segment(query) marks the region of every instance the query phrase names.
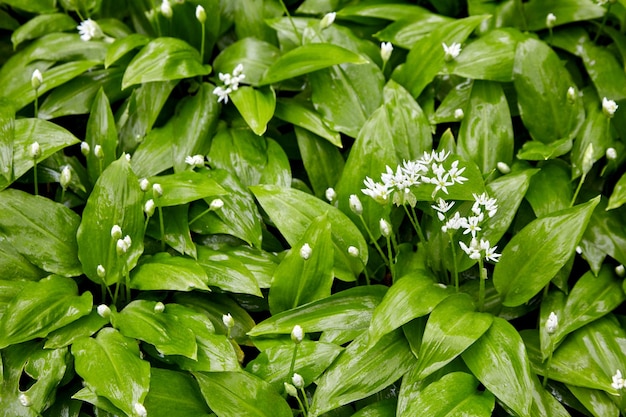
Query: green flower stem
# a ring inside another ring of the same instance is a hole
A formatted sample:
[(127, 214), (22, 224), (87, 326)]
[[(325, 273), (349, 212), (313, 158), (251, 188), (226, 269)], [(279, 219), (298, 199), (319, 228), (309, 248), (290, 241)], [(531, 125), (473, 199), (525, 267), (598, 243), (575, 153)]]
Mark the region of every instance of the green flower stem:
[(417, 219), (417, 214), (413, 206), (411, 206), (411, 211), (413, 215), (416, 227), (416, 231), (420, 240), (420, 242), (425, 242), (426, 240), (420, 225)]
[(302, 393), (303, 397), (303, 403), (301, 403), (301, 405), (303, 404), (304, 406), (304, 416), (308, 416), (309, 412), (309, 409), (307, 396), (305, 391), (304, 388), (300, 388), (300, 392)]
[(296, 37), (301, 45), (302, 43), (302, 38), (299, 33), (291, 15), (290, 14), (283, 0), (279, 0), (280, 4), (288, 18), (296, 36)]
[(389, 262), (389, 266), (392, 278), (397, 279), (398, 277), (396, 276), (395, 269), (395, 265), (393, 261), (392, 244), (392, 242), (391, 237), (386, 237), (387, 247), (387, 251)]
[(570, 203), (570, 207), (573, 207), (577, 198), (577, 197), (586, 178), (586, 174), (584, 172), (581, 176), (579, 183), (577, 187)]
[(609, 3), (607, 9), (606, 13), (604, 15), (602, 20), (601, 25), (593, 40), (594, 44), (598, 40), (601, 34), (603, 33), (606, 22), (611, 9), (612, 3)]
[(201, 213), (195, 217), (190, 221), (188, 222), (189, 226), (195, 222), (206, 214), (212, 211), (213, 210), (209, 207)]
[(453, 261), (453, 271), (454, 281), (456, 292), (459, 292), (459, 285), (458, 264), (456, 252), (456, 245), (454, 244), (453, 235), (454, 234), (449, 231), (447, 233), (449, 237), (451, 250)]
[(35, 90), (34, 108), (34, 117), (37, 118), (38, 118), (38, 88), (33, 89)]
[(418, 235), (420, 242), (424, 242), (423, 235), (415, 214), (414, 209), (413, 211), (413, 215), (411, 214), (405, 204), (403, 207), (414, 229)]
[(289, 378), (294, 373), (295, 363), (296, 361), (298, 348), (299, 344), (295, 343), (294, 344), (294, 348), (292, 357), (289, 370), (288, 377)]
[(99, 176), (101, 176), (103, 171), (103, 161), (100, 157), (98, 160), (99, 168)]
[[(297, 396), (295, 397), (299, 405), (299, 407), (301, 411), (303, 416), (307, 416), (308, 414), (305, 407), (303, 403), (300, 399), (299, 396)], [(306, 401), (306, 396), (305, 398), (305, 403)]]
[(159, 204), (158, 208), (159, 214), (159, 222), (161, 237), (161, 251), (165, 251), (165, 239), (164, 222), (163, 217), (162, 208)]
[(203, 21), (201, 24), (201, 38), (200, 57), (201, 57), (200, 61), (203, 65), (204, 63), (204, 57), (205, 41), (205, 37), (206, 25)]
[(38, 160), (34, 159), (34, 166), (33, 170), (34, 178), (34, 187), (35, 195), (38, 195), (38, 180), (37, 165), (37, 161)]
[(484, 267), (483, 258), (481, 257), (478, 262), (479, 264), (480, 275), (479, 288), (479, 311), (482, 312), (484, 311), (485, 289), (485, 282), (487, 278), (487, 276), (486, 271)]
[(389, 265), (389, 261), (376, 240), (373, 236), (362, 215), (358, 215), (363, 225), (366, 230), (371, 241), (386, 264)]

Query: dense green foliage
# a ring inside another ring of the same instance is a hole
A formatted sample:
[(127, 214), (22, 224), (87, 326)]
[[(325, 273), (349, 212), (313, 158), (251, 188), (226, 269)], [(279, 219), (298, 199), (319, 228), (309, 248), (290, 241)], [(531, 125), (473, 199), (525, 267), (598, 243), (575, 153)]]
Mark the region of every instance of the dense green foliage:
[(623, 314), (626, 237), (626, 1), (558, 0), (438, 0), (426, 1), (380, 0), (0, 0), (0, 417), (153, 416), (332, 416), (617, 416), (626, 414), (626, 318)]

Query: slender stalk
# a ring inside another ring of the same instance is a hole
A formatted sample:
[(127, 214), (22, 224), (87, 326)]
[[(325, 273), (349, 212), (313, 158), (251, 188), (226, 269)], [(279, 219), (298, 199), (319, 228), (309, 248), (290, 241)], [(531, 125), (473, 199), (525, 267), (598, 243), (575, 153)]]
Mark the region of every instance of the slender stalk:
[(299, 345), (296, 343), (294, 343), (294, 348), (292, 357), (289, 370), (288, 376), (289, 376), (293, 375), (294, 371), (297, 354), (298, 348)]
[(130, 278), (126, 267), (125, 269), (124, 267), (125, 272), (124, 277), (125, 275), (125, 283), (126, 297), (126, 301), (128, 304), (131, 300)]
[(302, 38), (299, 33), (295, 24), (283, 0), (279, 0), (280, 3), (284, 11), (288, 18), (293, 29), (294, 33), (300, 44), (302, 44)]
[(609, 3), (607, 9), (607, 10), (603, 17), (600, 28), (596, 34), (593, 40), (594, 44), (598, 40), (601, 34), (603, 33), (605, 25), (609, 15), (612, 4), (613, 3)]
[(189, 220), (189, 225), (193, 224), (196, 221), (202, 217), (206, 214), (212, 211), (212, 210), (210, 207), (195, 217), (190, 221)]
[(38, 195), (38, 180), (37, 165), (37, 161), (38, 160), (34, 159), (34, 166), (33, 170), (34, 178), (34, 187), (35, 195)]
[(458, 267), (456, 251), (456, 245), (454, 244), (453, 235), (450, 231), (448, 231), (448, 235), (450, 240), (451, 251), (453, 260), (453, 271), (454, 281), (456, 292), (459, 292), (459, 284)]
[(309, 413), (309, 409), (307, 396), (305, 391), (304, 388), (300, 388), (300, 390), (303, 396), (304, 412), (303, 416), (308, 416)]
[[(299, 396), (297, 396), (295, 397), (298, 403), (303, 416), (307, 416), (308, 414), (302, 401), (300, 400)], [(305, 401), (306, 403), (306, 398)]]
[(164, 222), (162, 210), (162, 208), (159, 204), (158, 208), (159, 214), (159, 222), (161, 237), (161, 251), (165, 251), (165, 239)]
[(35, 90), (34, 108), (34, 117), (37, 118), (38, 118), (38, 108), (39, 110), (38, 101), (38, 88), (33, 89)]
[(417, 225), (416, 231), (417, 231), (420, 242), (425, 242), (426, 240), (422, 230), (418, 221), (417, 220), (417, 214), (413, 206), (411, 206), (411, 211), (413, 215), (415, 220), (415, 224)]
[(362, 223), (365, 228), (372, 243), (375, 247), (379, 253), (386, 264), (389, 264), (389, 261), (376, 240), (373, 236), (362, 215), (359, 215), (360, 218)]
[(486, 273), (486, 271), (484, 267), (483, 258), (481, 257), (478, 262), (479, 264), (480, 273), (479, 290), (479, 311), (482, 312), (484, 311), (485, 289), (485, 282), (487, 278)]
[(418, 235), (420, 242), (424, 241), (422, 232), (418, 222), (416, 218), (411, 214), (405, 204), (403, 207), (414, 229)]
[(395, 266), (393, 261), (393, 257), (391, 239), (390, 237), (386, 237), (387, 247), (387, 251), (389, 262), (389, 266), (392, 278), (398, 279), (396, 278), (398, 278), (395, 273)]
[(581, 188), (583, 183), (584, 183), (586, 176), (586, 174), (582, 174), (578, 185), (577, 187), (570, 203), (570, 207), (574, 207), (572, 206), (574, 205)]
[(203, 63), (204, 63), (204, 56), (205, 42), (205, 38), (206, 26), (204, 22), (202, 22), (201, 25), (201, 40), (200, 55), (201, 59), (200, 62)]

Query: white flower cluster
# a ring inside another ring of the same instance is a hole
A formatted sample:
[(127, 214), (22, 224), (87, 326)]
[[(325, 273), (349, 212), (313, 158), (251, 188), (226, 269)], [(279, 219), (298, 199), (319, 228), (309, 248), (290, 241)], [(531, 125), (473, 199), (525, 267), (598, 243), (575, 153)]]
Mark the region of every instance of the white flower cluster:
[(471, 234), (472, 239), (468, 247), (464, 242), (459, 241), (460, 248), (472, 259), (478, 260), (483, 257), (489, 261), (498, 262), (499, 258), (501, 254), (496, 253), (497, 246), (491, 246), (489, 241), (478, 237), (478, 233), (482, 230), (480, 226), (485, 219), (485, 213), (490, 218), (496, 214), (497, 210), (497, 200), (488, 196), (486, 192), (481, 194), (473, 194), (475, 200), (471, 210), (471, 215), (463, 218), (457, 210), (452, 217), (448, 217), (447, 214), (455, 203), (439, 198), (436, 205), (431, 206), (436, 211), (438, 219), (443, 223), (441, 228), (444, 233), (454, 230), (464, 229), (462, 234), (466, 235)]
[(620, 370), (617, 370), (615, 374), (615, 375), (612, 376), (612, 382), (611, 386), (616, 390), (620, 390), (626, 387), (626, 382), (624, 379)]
[(91, 19), (88, 19), (81, 22), (77, 27), (81, 40), (85, 41), (89, 41), (93, 39), (99, 39), (105, 36), (97, 22)]
[(243, 74), (243, 69), (244, 69), (242, 64), (238, 64), (233, 71), (232, 74), (226, 73), (218, 73), (219, 78), (224, 84), (224, 86), (218, 86), (213, 90), (213, 94), (218, 95), (218, 102), (224, 102), (225, 105), (228, 102), (229, 94), (237, 90), (241, 81), (245, 78), (245, 74)]
[(461, 175), (466, 168), (459, 168), (459, 160), (452, 162), (450, 168), (446, 169), (443, 164), (451, 153), (443, 151), (439, 152), (434, 150), (429, 153), (425, 151), (421, 158), (415, 161), (405, 161), (394, 170), (387, 165), (386, 172), (381, 175), (381, 182), (376, 182), (368, 176), (364, 181), (365, 189), (360, 190), (365, 194), (371, 197), (381, 204), (386, 203), (391, 195), (394, 203), (399, 206), (408, 202), (413, 207), (416, 203), (416, 199), (410, 188), (422, 184), (430, 184), (435, 185), (433, 196), (441, 190), (448, 195), (448, 187), (462, 183), (468, 179)]

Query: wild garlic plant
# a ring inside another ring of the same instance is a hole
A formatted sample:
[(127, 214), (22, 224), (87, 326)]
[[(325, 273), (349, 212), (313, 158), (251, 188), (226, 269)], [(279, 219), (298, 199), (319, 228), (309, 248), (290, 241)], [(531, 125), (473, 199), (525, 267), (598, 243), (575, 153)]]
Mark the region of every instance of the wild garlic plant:
[[(452, 270), (454, 286), (459, 291), (459, 279), (457, 247), (471, 259), (478, 262), (480, 274), (479, 303), (481, 310), (484, 303), (484, 282), (487, 278), (487, 271), (484, 266), (484, 261), (498, 262), (500, 254), (496, 252), (498, 246), (492, 246), (491, 242), (483, 237), (481, 233), (485, 224), (496, 214), (498, 209), (497, 200), (484, 192), (480, 194), (472, 193), (473, 203), (470, 210), (463, 215), (461, 209), (452, 210), (458, 202), (450, 198), (450, 189), (467, 185), (468, 178), (463, 175), (467, 167), (460, 167), (460, 159), (450, 160), (451, 152), (433, 150), (432, 152), (425, 152), (419, 160), (405, 161), (394, 169), (388, 166), (378, 182), (369, 177), (364, 180), (365, 187), (360, 191), (382, 205), (391, 203), (404, 209), (420, 241), (426, 243), (426, 237), (421, 226), (416, 209), (419, 200), (426, 195), (417, 191), (419, 187), (428, 186), (433, 189), (429, 196), (435, 203), (430, 206), (439, 222), (441, 231), (448, 236), (453, 261)], [(387, 240), (388, 254), (384, 254), (378, 245), (375, 245), (392, 272), (394, 260), (391, 253), (392, 244), (397, 245), (395, 237), (391, 237), (387, 220), (381, 219), (380, 223), (381, 233)], [(351, 208), (358, 216), (360, 204), (356, 204), (357, 196), (351, 196)], [(468, 244), (462, 240), (463, 236), (471, 237)]]

